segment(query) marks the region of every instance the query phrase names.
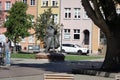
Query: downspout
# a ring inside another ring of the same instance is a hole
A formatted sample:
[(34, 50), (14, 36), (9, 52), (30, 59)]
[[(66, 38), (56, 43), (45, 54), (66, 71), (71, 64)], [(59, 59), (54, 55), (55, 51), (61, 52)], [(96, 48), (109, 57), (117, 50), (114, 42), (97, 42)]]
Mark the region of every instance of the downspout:
[(93, 27), (93, 22), (91, 20), (92, 23), (90, 32), (89, 36), (90, 34), (90, 39), (89, 44), (90, 42), (89, 47), (89, 55), (93, 54), (92, 53), (92, 43), (93, 33), (92, 35)]

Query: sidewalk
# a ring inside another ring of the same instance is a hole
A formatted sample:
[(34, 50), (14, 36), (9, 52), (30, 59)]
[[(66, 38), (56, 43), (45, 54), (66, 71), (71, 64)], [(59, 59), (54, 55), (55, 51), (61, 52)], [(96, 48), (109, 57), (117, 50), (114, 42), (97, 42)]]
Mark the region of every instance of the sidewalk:
[[(88, 66), (89, 68), (88, 63), (92, 64), (92, 63), (85, 61), (73, 61), (57, 62), (49, 62), (48, 60), (44, 59), (40, 60), (34, 59), (12, 59), (12, 66), (10, 67), (4, 67), (0, 68), (0, 80), (43, 80), (43, 75), (46, 73), (69, 73), (71, 74), (72, 69), (78, 67), (76, 68), (81, 67), (86, 67)], [(114, 78), (106, 78), (97, 76), (81, 75), (74, 75), (75, 80), (89, 80), (87, 79), (92, 80), (114, 80)], [(95, 65), (99, 66), (101, 65), (102, 58), (101, 60), (95, 60), (97, 61), (93, 63), (98, 63)], [(97, 62), (99, 61), (99, 63)]]

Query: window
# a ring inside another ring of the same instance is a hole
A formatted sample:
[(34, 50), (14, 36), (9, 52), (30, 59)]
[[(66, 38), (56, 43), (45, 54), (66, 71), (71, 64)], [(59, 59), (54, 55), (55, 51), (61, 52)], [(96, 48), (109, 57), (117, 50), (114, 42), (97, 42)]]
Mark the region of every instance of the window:
[(75, 47), (75, 45), (71, 44), (62, 44), (62, 46), (69, 47)]
[(42, 6), (48, 6), (48, 0), (42, 0)]
[(119, 15), (120, 13), (120, 8), (117, 8), (116, 11)]
[(52, 6), (58, 6), (58, 0), (52, 0)]
[(29, 43), (33, 43), (34, 41), (34, 35), (30, 35), (32, 36), (29, 36)]
[(58, 23), (58, 14), (53, 14), (54, 19), (54, 23)]
[(31, 1), (30, 5), (34, 6), (35, 4), (35, 0), (31, 0)]
[(27, 4), (27, 0), (23, 0), (23, 3)]
[(89, 18), (86, 13), (86, 11), (83, 11), (83, 19), (89, 19)]
[(76, 19), (80, 19), (80, 8), (74, 8), (74, 18)]
[(70, 39), (70, 29), (64, 29), (64, 39)]
[(9, 20), (8, 16), (6, 16), (5, 21)]
[(26, 42), (26, 38), (22, 38), (22, 41), (20, 42)]
[(0, 2), (0, 10), (2, 10), (2, 2)]
[(11, 2), (9, 1), (7, 1), (5, 6), (5, 10), (10, 10), (11, 6)]
[(71, 19), (71, 8), (65, 8), (65, 18), (69, 19), (70, 17)]
[(80, 29), (74, 29), (74, 39), (80, 39)]

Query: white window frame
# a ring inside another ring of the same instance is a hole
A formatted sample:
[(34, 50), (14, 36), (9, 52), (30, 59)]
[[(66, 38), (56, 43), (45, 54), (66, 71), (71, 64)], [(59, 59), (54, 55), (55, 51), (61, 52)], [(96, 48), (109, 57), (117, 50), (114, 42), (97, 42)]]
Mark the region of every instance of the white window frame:
[(35, 6), (35, 0), (30, 0), (30, 4), (31, 6)]
[(28, 39), (29, 44), (30, 43), (34, 43), (34, 39), (35, 41), (34, 36), (35, 35), (30, 35)]
[(78, 8), (74, 8), (74, 19), (80, 19), (81, 18), (80, 14), (80, 10), (82, 9)]
[(27, 4), (27, 0), (23, 0), (22, 2)]
[(8, 16), (6, 16), (5, 21), (9, 20)]
[(70, 29), (64, 29), (64, 39), (70, 39), (71, 38), (70, 35)]
[(53, 14), (54, 19), (54, 23), (58, 23), (58, 14)]
[(10, 1), (6, 1), (5, 6), (5, 10), (10, 10), (11, 6), (11, 2)]
[(52, 0), (51, 2), (51, 6), (58, 6), (58, 0)]
[(116, 11), (119, 15), (120, 13), (120, 8), (117, 8)]
[(75, 39), (75, 36), (74, 38), (73, 36), (74, 40), (79, 40), (80, 38), (80, 29), (74, 29), (74, 36), (77, 35), (79, 35), (79, 39)]
[[(64, 18), (66, 19), (70, 19), (71, 17), (71, 8), (64, 8)], [(67, 15), (67, 16), (66, 17), (66, 15)]]
[(83, 9), (83, 19), (90, 19), (86, 13), (85, 9), (84, 11)]
[(21, 42), (25, 42), (24, 43), (26, 42), (26, 38), (22, 38)]
[(41, 4), (43, 6), (48, 6), (48, 0), (40, 0), (42, 1)]

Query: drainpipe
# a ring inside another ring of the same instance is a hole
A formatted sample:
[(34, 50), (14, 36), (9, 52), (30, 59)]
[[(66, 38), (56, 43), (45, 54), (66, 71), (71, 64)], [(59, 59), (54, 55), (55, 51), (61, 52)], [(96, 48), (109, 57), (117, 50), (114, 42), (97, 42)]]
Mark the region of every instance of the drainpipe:
[(92, 39), (93, 35), (92, 37), (93, 26), (93, 22), (91, 20), (92, 23), (90, 33), (90, 39), (89, 44), (90, 42), (89, 47), (89, 55), (93, 54), (92, 53)]

